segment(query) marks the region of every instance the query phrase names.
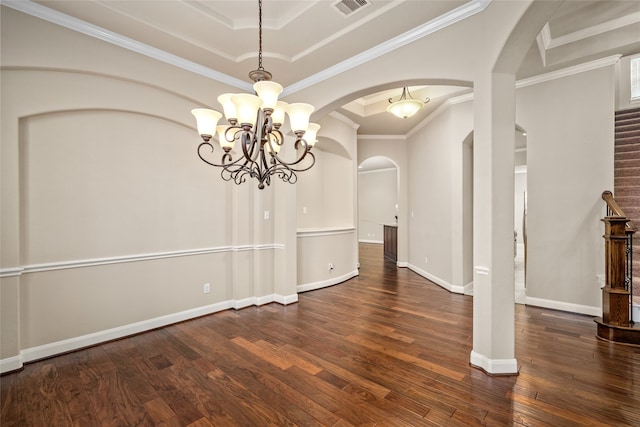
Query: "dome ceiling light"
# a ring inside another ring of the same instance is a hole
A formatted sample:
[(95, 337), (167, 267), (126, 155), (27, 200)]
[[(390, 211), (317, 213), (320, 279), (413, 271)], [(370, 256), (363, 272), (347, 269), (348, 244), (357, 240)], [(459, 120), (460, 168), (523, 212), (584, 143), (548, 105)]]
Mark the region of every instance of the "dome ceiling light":
[(390, 104), (387, 108), (387, 111), (400, 118), (407, 118), (412, 116), (425, 106), (423, 105), (430, 101), (430, 98), (426, 98), (424, 102), (413, 98), (410, 93), (408, 87), (404, 87), (399, 100), (393, 102), (391, 97), (388, 100)]
[[(257, 95), (244, 93), (240, 94), (229, 93), (220, 95), (217, 99), (223, 108), (224, 115), (229, 125), (217, 125), (223, 114), (214, 110), (203, 108), (192, 109), (191, 113), (196, 117), (198, 131), (203, 141), (198, 147), (198, 156), (207, 164), (222, 168), (221, 177), (225, 180), (240, 184), (246, 181), (246, 177), (258, 179), (258, 188), (262, 189), (270, 184), (272, 174), (286, 182), (293, 183), (297, 181), (296, 173), (308, 170), (315, 164), (315, 157), (311, 150), (316, 141), (316, 136), (320, 126), (314, 123), (309, 123), (310, 116), (314, 109), (313, 105), (302, 103), (288, 104), (277, 99), (284, 88), (279, 84), (271, 81), (272, 75), (262, 67), (262, 0), (259, 0), (259, 45), (258, 68), (249, 73), (249, 77), (254, 83), (253, 87)], [(293, 161), (287, 162), (278, 155), (285, 139), (280, 129), (287, 113), (291, 129), (296, 137), (295, 145), (296, 157)], [(215, 150), (211, 139), (218, 134), (218, 144), (222, 151), (220, 163), (210, 160)], [(241, 151), (241, 155), (234, 160), (235, 149)]]

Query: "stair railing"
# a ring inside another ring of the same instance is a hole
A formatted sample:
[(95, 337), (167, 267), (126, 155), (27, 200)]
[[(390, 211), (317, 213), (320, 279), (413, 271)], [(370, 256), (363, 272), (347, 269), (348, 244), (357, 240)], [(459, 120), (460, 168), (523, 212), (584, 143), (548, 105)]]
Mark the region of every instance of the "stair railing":
[[(632, 305), (633, 301), (633, 235), (638, 231), (638, 227), (631, 221), (627, 217), (616, 201), (611, 191), (604, 191), (601, 198), (606, 202), (607, 208), (606, 218), (602, 220), (605, 222), (606, 260), (606, 272), (607, 280), (606, 287), (613, 290), (617, 287), (615, 282), (619, 282), (616, 278), (619, 272), (611, 270), (622, 268), (624, 273), (623, 278), (624, 290), (628, 292), (629, 296), (629, 311), (630, 315), (629, 320), (630, 325), (634, 324)], [(615, 250), (615, 238), (624, 238), (624, 249), (622, 252), (623, 256), (620, 256), (620, 250)], [(624, 224), (624, 228), (616, 227), (616, 223), (620, 225)], [(612, 311), (608, 308), (602, 307), (607, 310)]]

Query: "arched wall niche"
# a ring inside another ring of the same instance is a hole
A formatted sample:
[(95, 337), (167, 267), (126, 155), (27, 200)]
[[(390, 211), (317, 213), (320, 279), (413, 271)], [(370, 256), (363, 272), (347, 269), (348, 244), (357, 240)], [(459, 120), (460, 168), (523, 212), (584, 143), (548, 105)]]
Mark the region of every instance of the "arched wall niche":
[(296, 185), (297, 221), (297, 229), (310, 229), (344, 227), (355, 227), (355, 164), (353, 159), (356, 141), (355, 130), (344, 125), (332, 117), (327, 117), (322, 121), (317, 143), (312, 150), (316, 158), (316, 163), (312, 168), (298, 175), (298, 181)]

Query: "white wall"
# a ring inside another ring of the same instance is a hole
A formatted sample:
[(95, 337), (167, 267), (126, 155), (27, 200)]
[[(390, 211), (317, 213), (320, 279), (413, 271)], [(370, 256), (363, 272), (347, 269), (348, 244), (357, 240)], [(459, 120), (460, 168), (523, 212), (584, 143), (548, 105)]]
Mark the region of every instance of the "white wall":
[(603, 234), (601, 219), (604, 213), (604, 203), (601, 198), (601, 192), (613, 188), (613, 117), (615, 93), (614, 82), (614, 65), (522, 88), (517, 91), (517, 122), (527, 130), (528, 243), (527, 254), (527, 303), (595, 314), (600, 314), (601, 295), (597, 274), (604, 273)]
[(358, 172), (358, 211), (359, 215), (358, 226), (358, 231), (359, 241), (364, 242), (383, 243), (383, 224), (396, 224), (396, 217), (398, 213), (396, 207), (398, 203), (398, 178), (397, 180), (398, 171), (396, 168)]

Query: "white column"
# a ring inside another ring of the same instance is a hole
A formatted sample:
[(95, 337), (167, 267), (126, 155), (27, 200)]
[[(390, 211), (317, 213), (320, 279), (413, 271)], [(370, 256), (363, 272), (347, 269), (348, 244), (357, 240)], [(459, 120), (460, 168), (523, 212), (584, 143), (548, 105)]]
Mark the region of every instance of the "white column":
[(470, 359), (471, 364), (491, 374), (516, 374), (518, 369), (515, 357), (514, 316), (514, 263), (513, 258), (514, 152), (515, 102), (515, 76), (510, 74), (486, 73), (475, 82), (474, 117), (474, 217), (473, 225), (474, 245), (473, 251), (474, 261), (473, 348)]

